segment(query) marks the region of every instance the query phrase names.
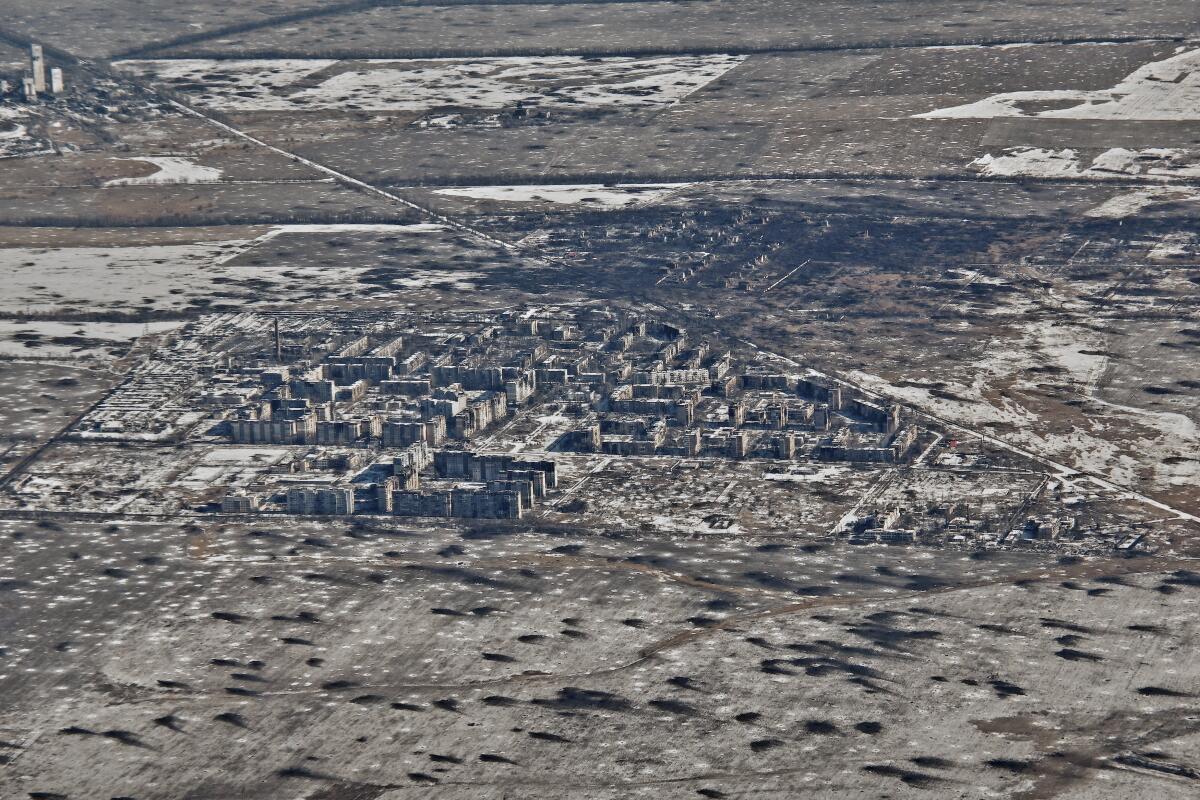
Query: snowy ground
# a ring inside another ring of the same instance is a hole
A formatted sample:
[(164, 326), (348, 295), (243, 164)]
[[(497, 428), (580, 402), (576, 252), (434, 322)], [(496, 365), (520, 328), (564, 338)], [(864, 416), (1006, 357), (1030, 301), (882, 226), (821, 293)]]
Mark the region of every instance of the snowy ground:
[(37, 321), (18, 321), (0, 320), (0, 355), (9, 356), (61, 357), (105, 357), (116, 351), (124, 351), (136, 339), (145, 333), (157, 333), (180, 326), (181, 322), (129, 323)]
[(1165, 188), (1153, 187), (1151, 188), (1122, 191), (1103, 203), (1085, 212), (1086, 216), (1093, 217), (1118, 219), (1133, 216), (1145, 209), (1160, 203), (1171, 202), (1193, 202), (1200, 201), (1200, 191), (1187, 187), (1179, 187)]
[(8, 157), (32, 155), (50, 151), (48, 143), (30, 136), (29, 131), (30, 116), (32, 112), (28, 106), (13, 105), (0, 105), (0, 159)]
[(613, 186), (598, 184), (499, 186), (459, 187), (433, 190), (436, 195), (508, 202), (543, 202), (561, 205), (581, 205), (606, 208), (624, 208), (650, 204), (668, 197), (676, 191), (694, 185), (689, 183), (670, 184), (633, 184)]
[(117, 179), (106, 182), (105, 186), (146, 185), (215, 182), (222, 178), (222, 169), (199, 165), (191, 158), (162, 156), (152, 157), (133, 157), (127, 160), (146, 162), (157, 167), (157, 171), (147, 176)]
[(179, 476), (175, 483), (182, 488), (200, 491), (216, 486), (246, 486), (260, 477), (266, 467), (277, 464), (286, 458), (291, 451), (281, 448), (216, 448), (203, 454), (196, 465)]
[[(0, 248), (0, 273), (5, 276), (4, 290), (0, 294), (0, 312), (51, 312), (59, 310), (111, 310), (127, 312), (142, 307), (157, 309), (184, 308), (197, 296), (211, 296), (217, 283), (232, 291), (237, 283), (256, 278), (289, 287), (297, 280), (333, 285), (358, 277), (367, 267), (361, 265), (324, 269), (289, 268), (287, 263), (269, 267), (226, 266), (226, 262), (256, 246), (288, 233), (417, 233), (443, 231), (439, 225), (346, 225), (290, 225), (274, 227), (257, 238), (188, 244), (121, 247), (28, 248)], [(457, 270), (451, 277), (460, 281), (469, 277)], [(435, 283), (446, 276), (434, 275), (429, 279)], [(261, 299), (261, 292), (250, 299)]]
[(6, 276), (6, 287), (0, 299), (0, 310), (18, 312), (108, 306), (127, 311), (140, 303), (157, 308), (186, 304), (185, 296), (210, 286), (213, 277), (205, 268), (244, 249), (248, 244), (245, 239), (226, 242), (179, 245), (123, 247), (87, 247), (63, 249), (37, 248), (0, 248), (0, 272)]
[(249, 246), (253, 247), (264, 243), (284, 234), (307, 233), (410, 233), (441, 232), (446, 230), (445, 226), (435, 223), (399, 224), (348, 224), (299, 224), (275, 226), (268, 232), (250, 242)]
[[(996, 339), (976, 362), (976, 370), (968, 381), (943, 383), (940, 394), (918, 386), (900, 385), (861, 370), (847, 375), (858, 383), (946, 419), (988, 431), (1010, 442), (1081, 470), (1101, 475), (1123, 486), (1155, 490), (1174, 490), (1200, 478), (1200, 462), (1193, 459), (1200, 450), (1200, 428), (1183, 414), (1116, 404), (1095, 396), (1108, 365), (1106, 337), (1084, 325), (1045, 321), (1025, 322), (1018, 340)], [(1059, 403), (1048, 403), (1040, 394), (1044, 375), (1029, 372), (1031, 366), (1054, 368), (1054, 382), (1075, 392), (1076, 396), (1104, 406), (1104, 415), (1072, 413)]]
[(1168, 59), (1143, 65), (1111, 89), (1097, 91), (1055, 90), (1020, 91), (997, 94), (972, 103), (940, 109), (917, 115), (918, 118), (964, 118), (987, 119), (999, 117), (1027, 117), (1094, 120), (1200, 120), (1200, 49), (1180, 48), (1180, 52)]
[(999, 157), (987, 153), (969, 164), (985, 175), (1002, 177), (1021, 176), (1056, 178), (1142, 177), (1162, 181), (1185, 178), (1190, 179), (1200, 177), (1200, 162), (1196, 153), (1174, 148), (1148, 148), (1136, 151), (1125, 148), (1111, 148), (1101, 153), (1086, 166), (1081, 163), (1079, 154), (1073, 149), (1054, 150), (1032, 147), (1006, 148)]
[[(14, 127), (4, 130), (0, 130), (0, 140), (10, 140), (23, 138), (26, 134), (27, 129), (25, 126), (15, 123), (10, 123)], [(6, 115), (0, 115), (0, 119), (5, 119)], [(0, 108), (0, 111), (5, 110)]]
[(1181, 232), (1169, 233), (1153, 247), (1147, 256), (1151, 259), (1156, 260), (1187, 257), (1189, 253), (1193, 252), (1200, 240), (1200, 235), (1193, 232)]
[(138, 60), (118, 62), (118, 67), (194, 95), (199, 105), (225, 111), (267, 111), (353, 109), (424, 112), (437, 108), (500, 109), (518, 105), (565, 108), (646, 107), (670, 105), (743, 63), (744, 56), (725, 55), (644, 58), (516, 57), (467, 59), (337, 61), (320, 59), (244, 60)]
[[(1200, 119), (1200, 50), (1180, 46), (1171, 58), (1143, 65), (1110, 89), (1091, 91), (1054, 89), (1000, 93), (977, 101), (914, 115), (926, 119), (985, 119), (1017, 117), (1053, 120), (1144, 121), (1179, 121)], [(1124, 147), (1111, 147), (1089, 161), (1075, 150), (1017, 146), (981, 156), (967, 165), (986, 176), (1083, 179), (1114, 177), (1135, 177), (1163, 182), (1200, 177), (1200, 151), (1160, 147), (1135, 150)], [(1200, 193), (1190, 188), (1172, 189), (1140, 188), (1121, 192), (1086, 213), (1095, 218), (1126, 218), (1163, 202), (1194, 201), (1200, 198)]]

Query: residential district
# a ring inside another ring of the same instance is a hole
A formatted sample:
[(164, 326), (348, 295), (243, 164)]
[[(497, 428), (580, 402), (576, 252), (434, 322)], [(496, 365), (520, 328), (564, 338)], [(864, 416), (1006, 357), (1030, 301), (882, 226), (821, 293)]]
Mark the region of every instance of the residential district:
[[(812, 370), (787, 370), (751, 351), (742, 352), (653, 315), (603, 307), (580, 307), (433, 316), (394, 311), (230, 313), (209, 315), (167, 336), (128, 378), (78, 419), (63, 439), (83, 445), (183, 447), (218, 444), (229, 459), (250, 458), (250, 478), (200, 493), (191, 511), (212, 514), (370, 515), (501, 520), (523, 519), (544, 505), (565, 508), (562, 466), (604, 459), (759, 465), (760, 480), (794, 480), (798, 503), (817, 471), (838, 464), (879, 475), (831, 533), (859, 542), (917, 542), (1041, 546), (1084, 541), (1126, 548), (1140, 546), (1142, 536), (1129, 528), (1086, 524), (1067, 488), (1027, 465), (997, 462), (978, 442), (960, 442), (931, 422)], [(35, 469), (7, 488), (19, 506), (36, 507), (40, 483)], [(504, 435), (532, 427), (530, 436)]]

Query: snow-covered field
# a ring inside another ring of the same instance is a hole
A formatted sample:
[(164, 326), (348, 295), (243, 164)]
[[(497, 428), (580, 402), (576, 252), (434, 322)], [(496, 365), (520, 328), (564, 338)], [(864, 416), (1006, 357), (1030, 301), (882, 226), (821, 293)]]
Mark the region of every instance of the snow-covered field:
[[(1067, 322), (1033, 321), (1024, 324), (1017, 340), (998, 339), (991, 343), (976, 362), (976, 371), (967, 381), (942, 384), (954, 397), (939, 396), (920, 386), (896, 385), (874, 374), (856, 370), (848, 375), (858, 383), (946, 419), (991, 432), (1011, 443), (1073, 467), (1101, 475), (1119, 484), (1149, 490), (1174, 489), (1200, 476), (1200, 461), (1193, 460), (1200, 449), (1200, 428), (1183, 414), (1125, 406), (1106, 401), (1094, 393), (1108, 366), (1106, 336), (1086, 326)], [(1042, 375), (1029, 372), (1030, 366), (1057, 367), (1054, 383), (1072, 388), (1080, 396), (1105, 407), (1105, 414), (1060, 418), (1064, 409), (1038, 400)]]
[(0, 356), (65, 357), (108, 357), (110, 349), (124, 349), (145, 333), (159, 333), (180, 326), (182, 322), (125, 323), (95, 322), (24, 321), (0, 320)]
[(1055, 89), (1001, 93), (970, 103), (918, 114), (917, 118), (966, 118), (1027, 117), (1094, 120), (1200, 120), (1200, 49), (1188, 49), (1181, 47), (1176, 55), (1164, 60), (1143, 65), (1110, 89), (1095, 91), (1059, 90)]
[[(239, 266), (230, 269), (240, 279), (255, 279), (289, 285), (302, 284), (310, 286), (354, 287), (358, 279), (372, 267), (366, 266), (315, 267), (291, 267), (282, 266)], [(467, 291), (477, 289), (476, 281), (485, 277), (484, 273), (465, 269), (441, 269), (430, 267), (407, 271), (403, 277), (397, 276), (390, 280), (397, 290), (410, 290), (434, 287)], [(373, 300), (394, 299), (393, 291), (377, 287), (370, 292)]]
[(1166, 182), (1174, 179), (1200, 177), (1200, 154), (1174, 148), (1148, 148), (1136, 151), (1120, 147), (1107, 149), (1085, 166), (1081, 163), (1079, 154), (1073, 149), (1054, 150), (1034, 147), (1010, 147), (997, 156), (988, 153), (969, 164), (985, 175), (1003, 177), (1020, 176), (1062, 178), (1142, 177)]
[(435, 223), (391, 224), (366, 224), (346, 223), (344, 224), (295, 224), (274, 226), (271, 230), (249, 243), (251, 247), (264, 243), (284, 234), (299, 233), (425, 233), (446, 231), (446, 226)]
[(972, 161), (969, 166), (988, 176), (1073, 177), (1081, 176), (1076, 152), (1069, 149), (1059, 151), (1029, 147), (1006, 148), (1000, 156), (994, 156), (988, 153)]
[(16, 312), (29, 310), (42, 312), (63, 308), (123, 307), (125, 311), (142, 304), (158, 308), (186, 304), (185, 296), (211, 287), (213, 275), (206, 268), (241, 251), (250, 243), (244, 239), (227, 242), (159, 246), (62, 248), (0, 248), (0, 274), (5, 275), (5, 290), (0, 295), (0, 311)]
[(840, 478), (850, 471), (849, 467), (841, 465), (834, 465), (815, 468), (804, 468), (786, 472), (766, 472), (762, 475), (764, 480), (772, 481), (802, 483), (822, 483), (834, 478)]
[(191, 158), (166, 156), (148, 156), (146, 157), (133, 157), (125, 160), (146, 162), (157, 167), (157, 171), (147, 176), (110, 180), (104, 185), (111, 186), (171, 184), (190, 183), (202, 183), (220, 181), (222, 174), (222, 170), (197, 164)]
[[(355, 278), (371, 265), (355, 265), (329, 269), (307, 268), (288, 269), (286, 262), (272, 267), (229, 266), (225, 263), (253, 247), (289, 233), (340, 233), (344, 232), (405, 233), (441, 232), (444, 228), (438, 225), (292, 225), (276, 226), (257, 238), (191, 244), (123, 247), (0, 248), (0, 275), (4, 275), (4, 287), (0, 294), (0, 312), (47, 312), (60, 309), (128, 311), (138, 307), (159, 309), (182, 308), (197, 296), (211, 296), (215, 284), (258, 278), (286, 287), (298, 281), (332, 285)], [(429, 283), (468, 279), (464, 273), (449, 271), (445, 274), (426, 276)]]
[(1187, 187), (1155, 187), (1123, 191), (1101, 204), (1086, 211), (1085, 216), (1117, 219), (1132, 216), (1147, 208), (1160, 203), (1171, 202), (1193, 202), (1200, 201), (1200, 191)]
[(290, 454), (290, 450), (278, 448), (217, 448), (203, 454), (198, 463), (176, 480), (174, 484), (182, 488), (200, 491), (216, 486), (234, 485), (244, 486), (261, 477), (263, 468), (280, 463)]
[[(253, 279), (294, 284), (351, 286), (362, 275), (378, 264), (357, 262), (335, 267), (324, 266), (318, 267), (292, 266), (286, 263), (269, 266), (242, 265), (225, 267), (226, 262), (276, 238), (290, 234), (341, 233), (408, 234), (439, 233), (447, 230), (446, 226), (437, 223), (393, 224), (301, 224), (278, 226), (225, 256), (217, 264), (220, 272), (242, 279)], [(412, 271), (405, 277), (393, 278), (393, 284), (405, 289), (418, 289), (434, 286), (462, 290), (476, 289), (474, 281), (483, 277), (483, 273), (458, 269), (439, 269), (433, 261), (428, 267)], [(373, 296), (384, 297), (387, 292), (376, 289)]]
[(321, 59), (237, 60), (134, 60), (118, 62), (118, 67), (193, 95), (199, 105), (226, 111), (270, 111), (352, 109), (422, 112), (438, 108), (498, 109), (524, 105), (562, 108), (663, 106), (676, 102), (741, 64), (744, 56), (706, 55), (645, 58), (517, 57), (463, 59), (338, 61)]
[(693, 185), (689, 183), (670, 184), (634, 184), (611, 186), (598, 184), (556, 185), (526, 185), (459, 187), (433, 190), (436, 195), (511, 202), (543, 202), (564, 205), (580, 205), (604, 208), (623, 208), (651, 204), (671, 195), (677, 190)]
[[(1109, 148), (1085, 165), (1076, 151), (1069, 148), (1056, 150), (1034, 147), (1009, 147), (996, 156), (988, 153), (972, 161), (968, 166), (989, 177), (1021, 177), (1075, 179), (1099, 179), (1115, 177), (1136, 177), (1166, 183), (1179, 179), (1194, 179), (1200, 176), (1200, 151), (1188, 151), (1172, 148), (1148, 148), (1136, 151), (1125, 148)], [(1165, 186), (1122, 190), (1106, 201), (1086, 211), (1088, 217), (1118, 219), (1132, 216), (1157, 204), (1171, 202), (1194, 202), (1200, 199), (1200, 191), (1187, 186), (1169, 187)]]
[[(1091, 91), (1052, 89), (1000, 93), (977, 101), (914, 115), (926, 119), (989, 119), (1001, 117), (1117, 121), (1200, 121), (1200, 50), (1180, 46), (1172, 57), (1143, 65), (1109, 89)], [(986, 176), (1085, 179), (1112, 177), (1136, 177), (1163, 182), (1200, 177), (1200, 151), (1161, 147), (1136, 150), (1113, 146), (1086, 163), (1074, 149), (1065, 148), (1060, 150), (1037, 147), (1010, 147), (997, 154), (987, 153), (968, 165)], [(1087, 212), (1088, 217), (1121, 218), (1132, 216), (1158, 203), (1200, 200), (1200, 192), (1191, 189), (1165, 190), (1140, 188), (1119, 193)]]

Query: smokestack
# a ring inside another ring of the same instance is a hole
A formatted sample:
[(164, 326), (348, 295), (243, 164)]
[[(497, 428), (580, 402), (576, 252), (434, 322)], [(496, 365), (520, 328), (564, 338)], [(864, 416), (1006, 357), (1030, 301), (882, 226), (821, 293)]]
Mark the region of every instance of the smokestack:
[(279, 320), (275, 318), (274, 323), (275, 358), (278, 363), (282, 363), (282, 347), (279, 324)]

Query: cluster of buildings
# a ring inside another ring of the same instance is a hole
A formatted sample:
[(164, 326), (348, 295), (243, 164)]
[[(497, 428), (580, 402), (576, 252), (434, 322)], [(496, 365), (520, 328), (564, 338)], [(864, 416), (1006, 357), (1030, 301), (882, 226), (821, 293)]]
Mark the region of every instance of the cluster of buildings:
[[(65, 89), (63, 69), (56, 67), (47, 68), (46, 62), (42, 45), (32, 44), (30, 48), (29, 68), (21, 78), (20, 86), (22, 95), (27, 102), (35, 102), (40, 94), (61, 95)], [(14, 87), (6, 80), (0, 80), (0, 95), (9, 93)]]
[(881, 405), (822, 377), (780, 373), (737, 362), (732, 353), (705, 340), (693, 341), (682, 327), (648, 317), (592, 308), (554, 317), (515, 312), (472, 316), (449, 322), (405, 318), (383, 312), (330, 315), (297, 313), (217, 315), (170, 342), (170, 351), (134, 374), (79, 425), (81, 435), (141, 438), (171, 435), (198, 416), (213, 418), (220, 433), (234, 444), (386, 448), (465, 446), (480, 433), (507, 420), (532, 403), (552, 403), (573, 422), (552, 449), (620, 456), (718, 457), (904, 463), (921, 434), (897, 405)]
[(920, 430), (905, 421), (900, 405), (880, 405), (851, 394), (841, 386), (822, 378), (775, 373), (752, 367), (737, 369), (729, 352), (714, 352), (706, 341), (689, 347), (683, 331), (659, 332), (670, 337), (644, 351), (645, 357), (621, 376), (621, 382), (580, 412), (581, 423), (562, 439), (563, 449), (619, 455), (746, 458), (791, 460), (799, 457), (830, 461), (902, 463), (912, 455)]
[(208, 417), (205, 399), (209, 377), (214, 371), (214, 363), (224, 361), (248, 339), (262, 333), (268, 325), (253, 314), (213, 314), (189, 325), (184, 333), (167, 335), (152, 357), (141, 362), (124, 377), (117, 387), (84, 414), (68, 435), (72, 438), (87, 440), (143, 442), (169, 442), (182, 440), (190, 429)]
[(270, 352), (257, 354), (245, 364), (232, 361), (215, 373), (201, 401), (221, 413), (229, 440), (241, 444), (306, 444), (399, 447), (421, 444), (436, 448), (451, 440), (463, 442), (510, 415), (529, 401), (538, 387), (536, 363), (545, 357), (545, 345), (527, 336), (506, 337), (502, 329), (485, 328), (466, 335), (386, 331), (370, 334), (351, 333), (327, 338), (320, 334), (284, 332), (277, 317), (271, 331)]
[(904, 544), (915, 543), (970, 547), (1038, 549), (1139, 549), (1144, 538), (1137, 525), (1121, 524), (1101, 511), (1064, 505), (1047, 476), (1036, 472), (947, 469), (936, 468), (917, 471), (898, 470), (883, 492), (843, 521), (841, 532), (852, 544)]
[(510, 455), (477, 454), (460, 450), (432, 450), (422, 442), (407, 448), (399, 454), (368, 460), (369, 450), (356, 450), (337, 452), (317, 450), (312, 458), (291, 461), (286, 468), (243, 491), (227, 493), (219, 505), (223, 513), (243, 514), (275, 509), (298, 515), (351, 515), (358, 514), (487, 519), (520, 519), (557, 486), (557, 468), (552, 460), (524, 459)]
[(463, 518), (519, 518), (557, 486), (557, 469), (554, 460), (527, 460), (512, 455), (476, 454), (466, 451), (441, 450), (433, 452), (431, 479), (422, 482), (420, 473), (409, 465), (398, 466), (389, 491), (389, 508), (382, 510), (401, 516), (458, 517)]
[(1083, 527), (1076, 515), (1047, 513), (1025, 516), (1010, 514), (999, 515), (971, 513), (970, 503), (964, 502), (928, 510), (914, 510), (897, 503), (876, 507), (856, 519), (845, 533), (853, 544), (875, 543), (906, 544), (917, 542), (933, 544), (1009, 547), (1032, 547), (1079, 541), (1094, 537), (1095, 531)]
[(389, 514), (412, 516), (513, 519), (522, 517), (558, 485), (554, 461), (473, 453), (466, 446), (477, 434), (502, 422), (533, 401), (541, 383), (560, 387), (568, 384), (568, 369), (558, 349), (573, 350), (579, 331), (571, 325), (510, 316), (462, 320), (458, 325), (405, 325), (394, 317), (372, 318), (370, 314), (335, 317), (274, 314), (254, 348), (226, 357), (207, 374), (198, 401), (217, 422), (211, 430), (238, 445), (298, 445), (345, 449), (349, 453), (391, 453), (353, 474), (286, 476), (251, 491), (227, 496), (222, 502), (222, 511), (240, 513), (279, 507), (296, 514)]
[(520, 518), (558, 485), (553, 460), (478, 453), (480, 437), (516, 421), (513, 417), (553, 405), (553, 418), (563, 421), (549, 450), (619, 456), (661, 456), (788, 460), (797, 459), (903, 463), (920, 435), (897, 406), (880, 406), (820, 377), (782, 374), (738, 362), (730, 351), (691, 337), (681, 326), (645, 315), (587, 306), (581, 309), (424, 316), (387, 311), (250, 313), (211, 315), (166, 338), (158, 352), (77, 423), (77, 437), (141, 441), (219, 440), (235, 446), (305, 450), (310, 457), (289, 460), (289, 470), (268, 469), (260, 485), (230, 493), (219, 505), (227, 512), (287, 511), (298, 514), (386, 514), (445, 517)]
[(723, 459), (767, 461), (745, 472), (769, 481), (839, 469), (835, 463), (888, 467), (860, 506), (838, 525), (838, 533), (857, 543), (928, 543), (1007, 547), (1139, 547), (1140, 533), (1113, 524), (1073, 495), (1047, 496), (1047, 476), (1036, 470), (985, 468), (983, 453), (917, 425), (903, 407), (878, 401), (817, 373), (782, 373), (760, 358), (745, 359), (668, 321), (643, 314), (597, 307), (430, 315), (378, 310), (212, 314), (163, 337), (151, 357), (141, 360), (119, 386), (79, 418), (71, 433), (76, 439), (203, 446), (220, 457), (189, 472), (175, 497), (189, 507), (232, 514), (361, 515), (517, 520), (547, 504), (558, 508), (559, 470), (574, 461), (676, 457), (701, 470)]

